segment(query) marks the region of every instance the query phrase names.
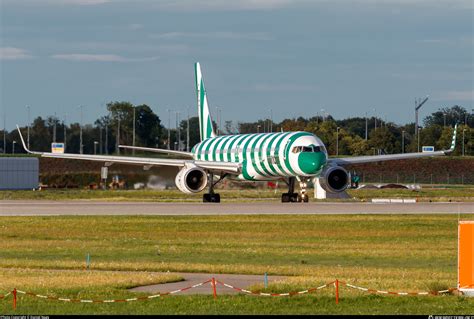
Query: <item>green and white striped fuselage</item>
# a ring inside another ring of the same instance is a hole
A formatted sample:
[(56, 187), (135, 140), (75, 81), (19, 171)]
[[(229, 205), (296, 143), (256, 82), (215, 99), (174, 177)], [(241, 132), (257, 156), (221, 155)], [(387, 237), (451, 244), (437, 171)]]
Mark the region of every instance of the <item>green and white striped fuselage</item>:
[(327, 161), (327, 152), (322, 141), (313, 134), (306, 132), (286, 132), (282, 133), (270, 133), (227, 135), (208, 138), (193, 147), (192, 152), (195, 160), (230, 162), (242, 163), (242, 173), (236, 177), (242, 180), (273, 180), (285, 177), (297, 176), (304, 177), (318, 176)]

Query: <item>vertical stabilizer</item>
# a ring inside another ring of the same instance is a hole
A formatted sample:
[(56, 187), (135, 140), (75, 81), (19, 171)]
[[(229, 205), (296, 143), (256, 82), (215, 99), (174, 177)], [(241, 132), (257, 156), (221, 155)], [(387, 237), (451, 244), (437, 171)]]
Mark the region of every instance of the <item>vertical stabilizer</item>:
[(197, 95), (197, 103), (198, 107), (199, 121), (200, 137), (202, 141), (210, 137), (216, 137), (212, 123), (212, 119), (210, 114), (208, 102), (203, 80), (200, 65), (198, 61), (195, 64), (196, 89)]

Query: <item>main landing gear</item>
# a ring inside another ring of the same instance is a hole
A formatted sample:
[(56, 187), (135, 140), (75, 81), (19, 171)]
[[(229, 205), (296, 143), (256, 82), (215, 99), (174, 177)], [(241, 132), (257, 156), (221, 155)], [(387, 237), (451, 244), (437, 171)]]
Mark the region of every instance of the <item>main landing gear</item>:
[(215, 186), (227, 176), (227, 174), (222, 174), (219, 179), (215, 182), (214, 181), (214, 175), (213, 173), (209, 173), (209, 182), (208, 193), (204, 194), (203, 195), (203, 202), (206, 203), (220, 203), (220, 194), (216, 193), (214, 193), (214, 186)]
[(296, 178), (294, 177), (290, 177), (287, 184), (289, 188), (288, 193), (283, 193), (282, 196), (282, 201), (283, 203), (288, 202), (308, 202), (309, 200), (308, 193), (307, 195), (306, 190), (307, 182), (304, 180), (299, 180), (300, 186), (300, 192), (295, 194), (294, 189)]

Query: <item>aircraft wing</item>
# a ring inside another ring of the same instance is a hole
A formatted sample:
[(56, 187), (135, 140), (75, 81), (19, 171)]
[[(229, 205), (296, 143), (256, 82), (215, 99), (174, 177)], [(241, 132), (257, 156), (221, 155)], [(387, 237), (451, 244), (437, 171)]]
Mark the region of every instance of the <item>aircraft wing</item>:
[(142, 166), (148, 168), (154, 166), (171, 166), (180, 168), (188, 164), (193, 164), (206, 170), (218, 173), (224, 172), (227, 173), (236, 174), (240, 173), (241, 167), (240, 163), (234, 163), (211, 161), (202, 161), (191, 159), (167, 159), (157, 158), (135, 157), (118, 156), (98, 155), (63, 153), (37, 152), (31, 151), (27, 148), (19, 127), (17, 127), (24, 149), (29, 153), (34, 154), (42, 156), (40, 157), (70, 159), (83, 160), (102, 162), (108, 166), (115, 163), (120, 164), (125, 164)]
[(151, 152), (169, 154), (182, 156), (190, 158), (193, 158), (193, 153), (189, 152), (181, 151), (170, 150), (157, 148), (141, 147), (124, 145), (123, 145), (119, 145), (119, 148), (135, 150)]
[(411, 153), (397, 154), (385, 155), (365, 156), (361, 156), (341, 158), (332, 158), (328, 159), (328, 163), (343, 166), (343, 165), (354, 164), (368, 163), (384, 161), (393, 160), (411, 159), (414, 158), (429, 157), (443, 155), (445, 155), (449, 152), (445, 151), (435, 151), (437, 152), (421, 153)]
[(332, 158), (328, 160), (328, 164), (338, 165), (340, 166), (352, 164), (356, 164), (378, 162), (383, 161), (408, 159), (417, 158), (437, 156), (441, 156), (446, 155), (454, 151), (456, 138), (457, 125), (455, 125), (454, 132), (452, 142), (450, 149), (446, 150), (431, 152), (419, 153), (408, 153), (385, 155), (365, 156), (361, 156), (341, 158)]

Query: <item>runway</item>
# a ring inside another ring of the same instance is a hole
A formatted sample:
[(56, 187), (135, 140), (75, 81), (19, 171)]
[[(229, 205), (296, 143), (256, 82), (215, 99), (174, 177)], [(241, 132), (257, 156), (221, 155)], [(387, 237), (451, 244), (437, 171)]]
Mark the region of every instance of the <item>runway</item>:
[(48, 216), (71, 215), (161, 215), (165, 216), (204, 215), (229, 215), (288, 214), (409, 214), (474, 214), (474, 202), (454, 203), (377, 203), (342, 202), (279, 203), (222, 203), (218, 204), (212, 203), (175, 203), (137, 202), (110, 202), (82, 200), (69, 201), (17, 200), (5, 200), (0, 202), (0, 216)]

